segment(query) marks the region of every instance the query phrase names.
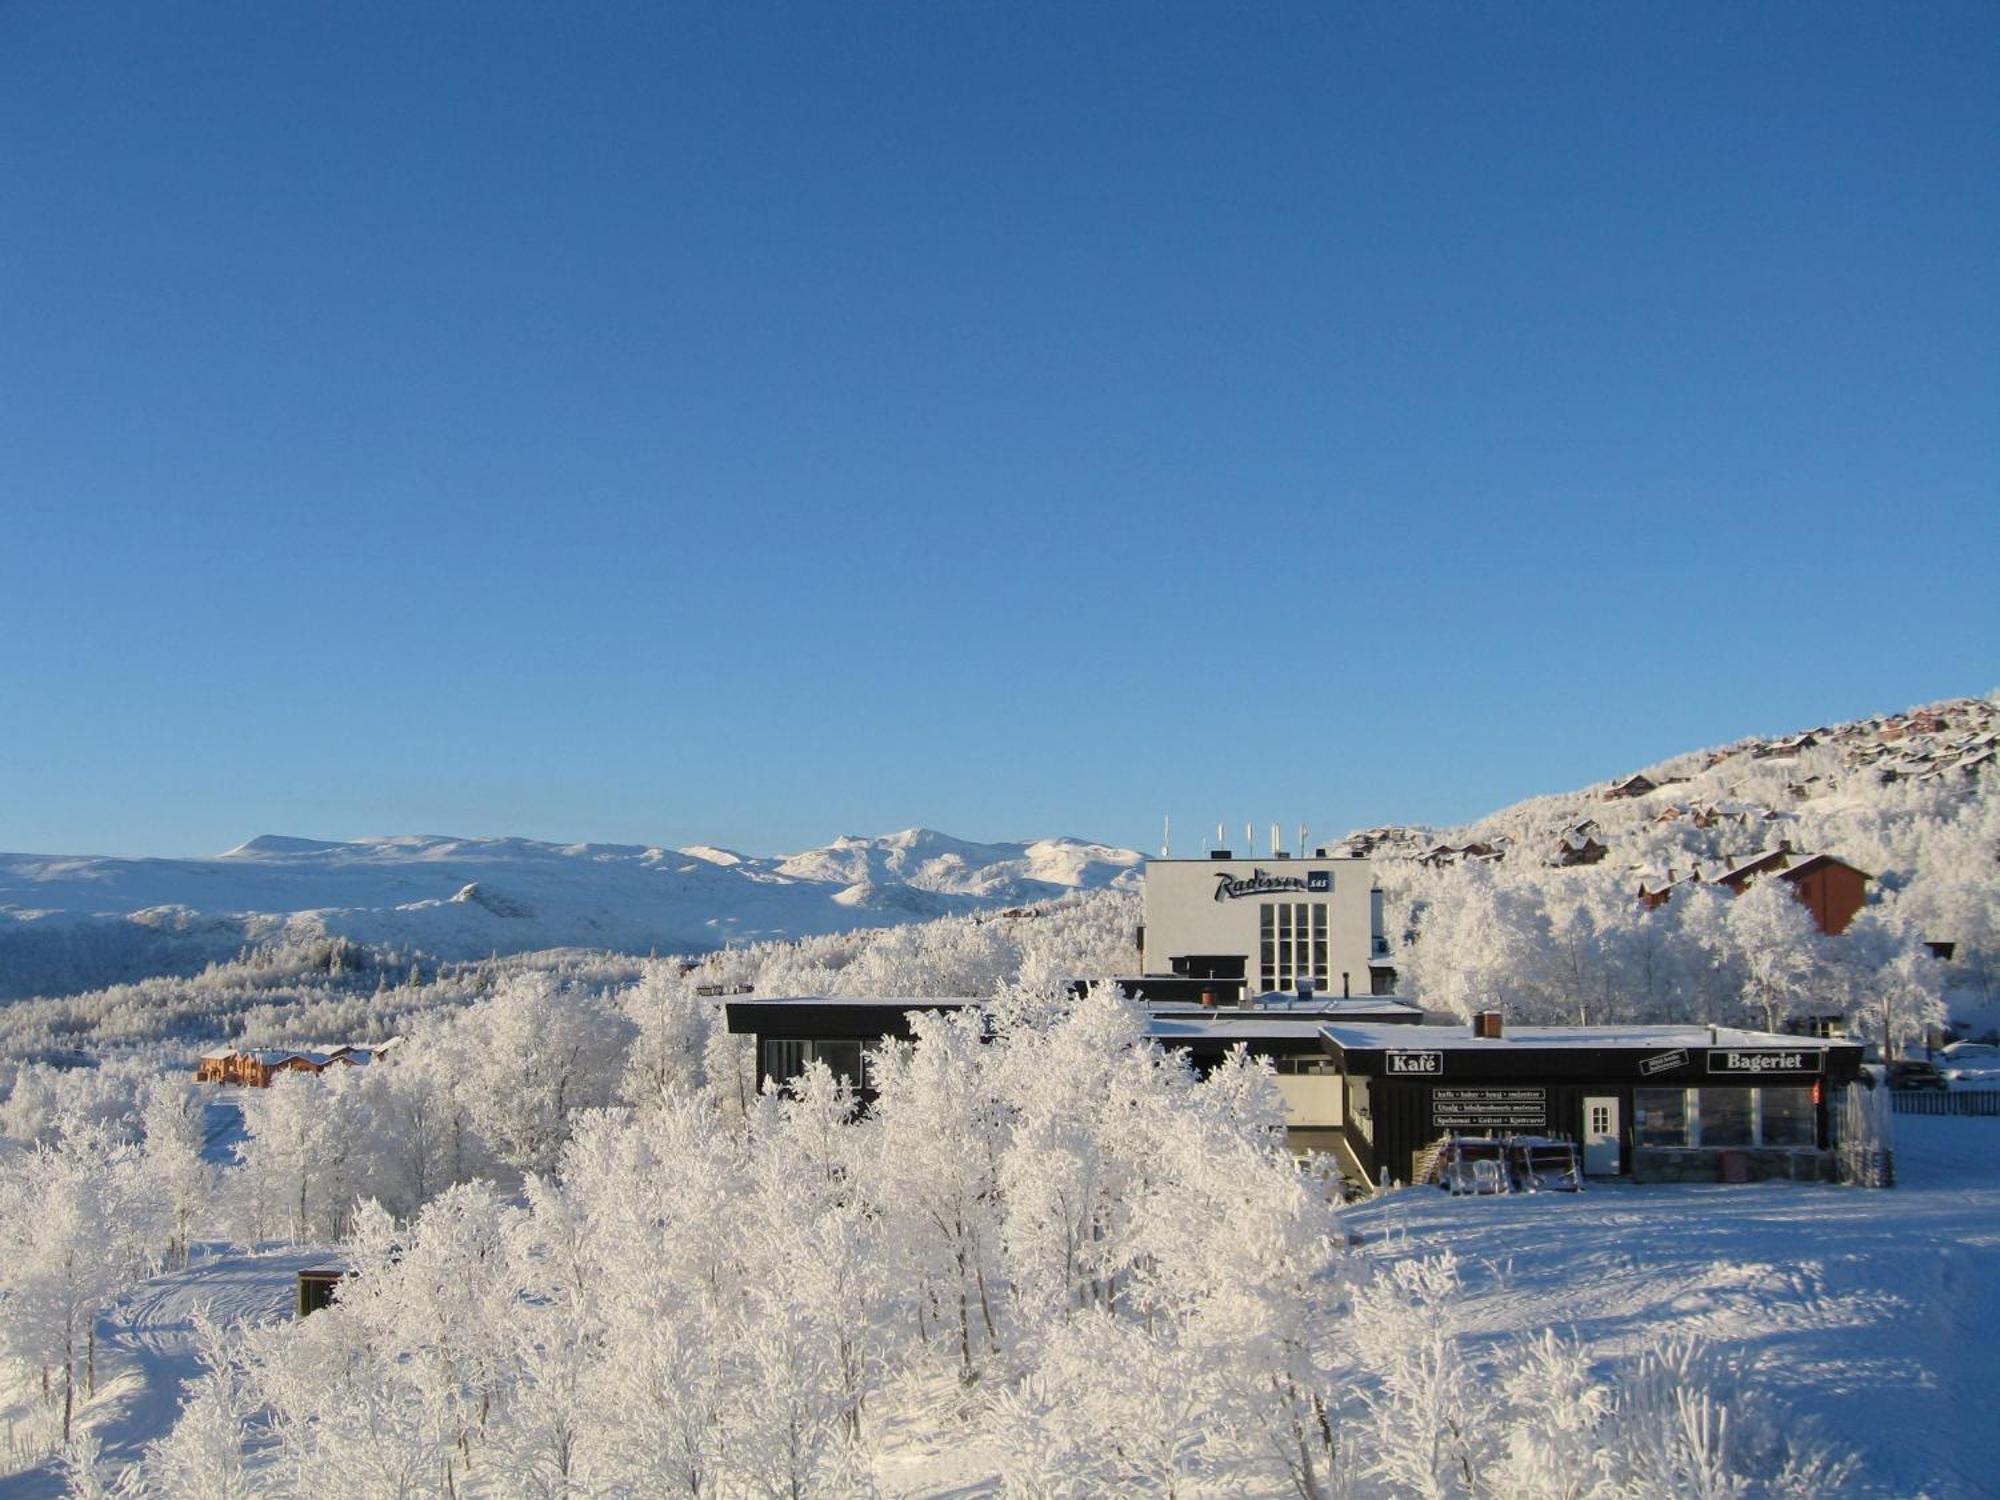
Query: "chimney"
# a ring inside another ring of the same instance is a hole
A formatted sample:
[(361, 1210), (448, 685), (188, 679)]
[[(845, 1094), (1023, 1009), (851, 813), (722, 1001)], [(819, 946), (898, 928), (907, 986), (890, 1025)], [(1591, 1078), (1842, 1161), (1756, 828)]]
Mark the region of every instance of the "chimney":
[(1498, 1040), (1504, 1038), (1502, 1013), (1491, 1009), (1478, 1012), (1473, 1018), (1473, 1035), (1478, 1038)]

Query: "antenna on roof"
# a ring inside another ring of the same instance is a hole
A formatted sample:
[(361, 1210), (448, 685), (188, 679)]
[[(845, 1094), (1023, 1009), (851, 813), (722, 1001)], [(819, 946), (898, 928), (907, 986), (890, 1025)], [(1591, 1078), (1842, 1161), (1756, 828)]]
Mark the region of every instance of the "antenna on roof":
[(1302, 821), (1298, 826), (1297, 833), (1298, 837), (1297, 850), (1299, 857), (1305, 857), (1308, 849), (1308, 825)]
[(1282, 842), (1281, 826), (1276, 822), (1271, 825), (1271, 834), (1270, 853), (1274, 856), (1279, 853)]
[(1245, 832), (1246, 856), (1254, 858), (1254, 825), (1246, 820)]
[(1160, 856), (1163, 860), (1170, 857), (1170, 815), (1163, 815), (1163, 832)]

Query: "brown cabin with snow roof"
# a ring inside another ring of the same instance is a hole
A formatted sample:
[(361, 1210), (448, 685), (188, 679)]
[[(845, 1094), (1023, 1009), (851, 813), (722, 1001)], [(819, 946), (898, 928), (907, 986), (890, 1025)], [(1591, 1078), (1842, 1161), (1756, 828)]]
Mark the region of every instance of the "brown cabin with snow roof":
[(1559, 867), (1572, 867), (1598, 864), (1610, 852), (1607, 846), (1588, 834), (1573, 830), (1561, 836), (1549, 863)]
[(322, 1073), (330, 1065), (365, 1066), (389, 1046), (388, 1042), (366, 1047), (344, 1045), (329, 1049), (267, 1049), (241, 1050), (224, 1048), (201, 1054), (194, 1073), (194, 1081), (258, 1088), (268, 1088), (276, 1076), (285, 1072)]
[(1721, 874), (1715, 881), (1739, 895), (1761, 875), (1773, 875), (1790, 885), (1797, 899), (1811, 912), (1820, 931), (1830, 936), (1843, 933), (1866, 902), (1866, 884), (1873, 877), (1832, 855), (1796, 855), (1786, 843), (1778, 848)]
[(1602, 794), (1605, 800), (1612, 800), (1642, 796), (1657, 790), (1659, 784), (1642, 773), (1636, 773), (1622, 780), (1611, 784)]

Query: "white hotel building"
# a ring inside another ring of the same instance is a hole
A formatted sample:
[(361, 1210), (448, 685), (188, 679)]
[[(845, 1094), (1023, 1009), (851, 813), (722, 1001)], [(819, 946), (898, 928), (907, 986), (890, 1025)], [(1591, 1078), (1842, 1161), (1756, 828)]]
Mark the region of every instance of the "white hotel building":
[[(1321, 849), (1308, 859), (1280, 853), (1250, 860), (1235, 860), (1226, 849), (1200, 859), (1152, 859), (1145, 865), (1144, 924), (1139, 934), (1142, 977), (1170, 981), (1177, 999), (1212, 994), (1211, 1003), (1226, 1004), (1263, 993), (1296, 991), (1307, 985), (1320, 996), (1339, 998), (1394, 994), (1396, 976), (1383, 926), (1382, 896), (1367, 859), (1330, 857)], [(1155, 984), (1148, 992), (1165, 999), (1164, 986)]]

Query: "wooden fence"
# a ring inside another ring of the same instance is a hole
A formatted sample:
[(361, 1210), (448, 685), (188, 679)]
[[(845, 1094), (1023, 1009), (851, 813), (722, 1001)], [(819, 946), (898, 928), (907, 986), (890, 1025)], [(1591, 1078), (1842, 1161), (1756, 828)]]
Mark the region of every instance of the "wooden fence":
[(2000, 1117), (2000, 1088), (1951, 1091), (1890, 1090), (1892, 1112), (1902, 1115)]

